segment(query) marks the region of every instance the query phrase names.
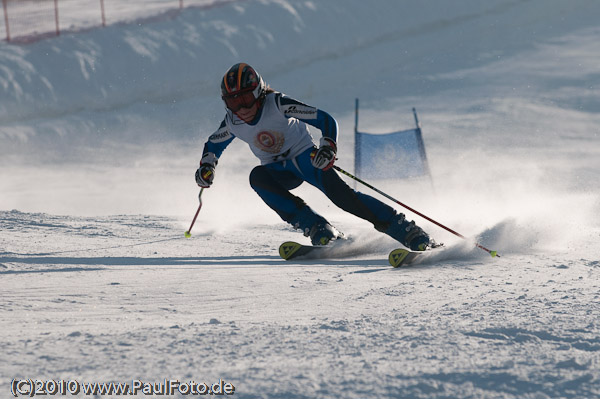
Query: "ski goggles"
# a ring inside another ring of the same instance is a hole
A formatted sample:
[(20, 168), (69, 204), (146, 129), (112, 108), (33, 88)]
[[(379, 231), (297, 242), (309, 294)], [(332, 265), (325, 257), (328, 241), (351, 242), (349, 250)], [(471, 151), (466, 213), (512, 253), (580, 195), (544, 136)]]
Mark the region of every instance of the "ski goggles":
[(236, 112), (243, 108), (251, 108), (256, 101), (252, 89), (247, 91), (242, 91), (227, 95), (222, 97), (226, 105), (231, 111)]

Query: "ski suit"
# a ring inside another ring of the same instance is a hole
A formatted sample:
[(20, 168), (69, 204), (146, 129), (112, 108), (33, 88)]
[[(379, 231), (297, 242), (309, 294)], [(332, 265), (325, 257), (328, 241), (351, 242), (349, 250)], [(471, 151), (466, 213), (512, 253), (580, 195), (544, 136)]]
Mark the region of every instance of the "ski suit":
[(337, 142), (338, 128), (336, 120), (326, 112), (293, 99), (281, 93), (271, 91), (265, 95), (263, 104), (252, 122), (246, 123), (227, 108), (227, 113), (218, 130), (210, 136), (204, 147), (202, 160), (215, 165), (225, 149), (236, 137), (247, 143), (252, 151), (260, 159), (261, 164), (252, 170), (249, 178), (251, 186), (269, 207), (273, 209), (282, 219), (307, 235), (312, 227), (318, 223), (328, 223), (323, 217), (315, 212), (301, 199), (289, 192), (303, 182), (307, 182), (320, 190), (338, 207), (372, 223), (376, 229), (394, 236), (389, 229), (391, 221), (398, 216), (393, 208), (370, 196), (354, 190), (347, 185), (332, 168), (326, 171), (314, 167), (311, 163), (311, 152), (315, 150), (316, 146), (307, 124), (313, 126), (321, 131), (323, 136)]

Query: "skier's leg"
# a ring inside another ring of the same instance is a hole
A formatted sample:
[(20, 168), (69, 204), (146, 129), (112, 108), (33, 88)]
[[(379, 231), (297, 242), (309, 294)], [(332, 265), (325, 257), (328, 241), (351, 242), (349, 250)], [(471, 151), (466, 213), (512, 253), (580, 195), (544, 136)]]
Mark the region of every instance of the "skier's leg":
[(255, 167), (250, 174), (250, 183), (252, 187), (268, 206), (276, 212), (282, 219), (303, 232), (305, 236), (310, 236), (313, 245), (325, 245), (332, 239), (336, 238), (339, 234), (323, 217), (315, 212), (300, 198), (290, 193), (289, 190), (297, 187), (304, 181), (292, 170), (288, 170), (282, 162)]
[(393, 208), (378, 200), (370, 196), (354, 190), (345, 183), (333, 169), (323, 172), (322, 180), (323, 184), (323, 191), (332, 201), (337, 206), (348, 212), (371, 222), (377, 230), (385, 233), (412, 250), (425, 250), (430, 243), (430, 238), (420, 227), (415, 225), (414, 221), (408, 221), (402, 213), (397, 213)]
[(297, 159), (298, 164), (306, 176), (306, 181), (318, 188), (337, 206), (344, 210), (372, 223), (376, 229), (390, 236), (409, 248), (415, 250), (423, 250), (430, 244), (430, 237), (412, 221), (407, 221), (402, 213), (397, 213), (393, 208), (371, 196), (354, 190), (347, 185), (333, 169), (325, 171), (311, 167), (309, 154), (303, 153)]

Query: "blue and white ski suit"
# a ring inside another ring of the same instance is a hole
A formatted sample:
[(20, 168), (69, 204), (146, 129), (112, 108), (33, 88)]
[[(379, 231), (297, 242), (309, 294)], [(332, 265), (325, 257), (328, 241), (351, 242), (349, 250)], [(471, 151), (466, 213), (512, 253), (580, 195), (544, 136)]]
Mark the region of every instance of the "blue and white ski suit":
[(338, 207), (372, 223), (378, 231), (387, 232), (390, 222), (397, 215), (393, 208), (372, 197), (356, 191), (349, 187), (332, 168), (326, 171), (314, 167), (311, 162), (311, 152), (317, 147), (306, 124), (313, 126), (321, 131), (323, 136), (337, 142), (338, 125), (335, 119), (326, 112), (293, 99), (278, 92), (268, 92), (253, 122), (246, 123), (229, 110), (217, 131), (210, 136), (204, 147), (202, 162), (207, 162), (215, 165), (225, 149), (236, 137), (247, 143), (252, 151), (261, 160), (261, 165), (254, 168), (250, 174), (250, 184), (257, 193), (283, 220), (300, 229), (307, 235), (311, 228), (317, 223), (327, 223), (325, 219), (316, 213), (300, 198), (289, 192), (305, 181), (319, 189)]

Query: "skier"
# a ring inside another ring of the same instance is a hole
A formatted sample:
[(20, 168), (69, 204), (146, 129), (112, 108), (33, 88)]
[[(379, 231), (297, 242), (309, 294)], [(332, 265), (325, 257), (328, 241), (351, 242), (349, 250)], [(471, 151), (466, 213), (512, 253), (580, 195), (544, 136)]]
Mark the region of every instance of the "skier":
[[(203, 188), (209, 188), (213, 181), (218, 160), (227, 146), (237, 137), (248, 144), (261, 163), (252, 170), (249, 177), (250, 185), (269, 207), (273, 209), (281, 218), (310, 238), (313, 245), (325, 245), (342, 235), (324, 217), (316, 213), (300, 198), (289, 192), (305, 181), (319, 189), (338, 207), (372, 223), (377, 230), (390, 236), (412, 250), (424, 250), (435, 244), (427, 234), (412, 221), (407, 221), (403, 213), (397, 213), (393, 208), (370, 196), (354, 190), (347, 185), (332, 168), (336, 159), (338, 131), (338, 124), (332, 116), (321, 110), (300, 102), (270, 88), (249, 64), (239, 63), (232, 66), (223, 77), (221, 84), (221, 95), (226, 107), (226, 114), (217, 131), (209, 137), (204, 147), (200, 165), (195, 174), (196, 183)], [(321, 131), (320, 146), (316, 146), (306, 124), (313, 126)]]

